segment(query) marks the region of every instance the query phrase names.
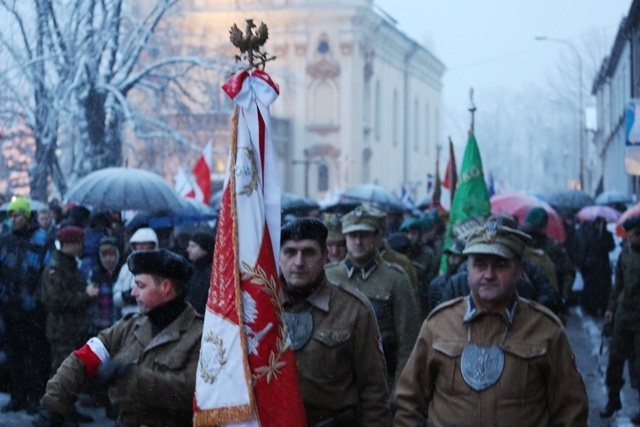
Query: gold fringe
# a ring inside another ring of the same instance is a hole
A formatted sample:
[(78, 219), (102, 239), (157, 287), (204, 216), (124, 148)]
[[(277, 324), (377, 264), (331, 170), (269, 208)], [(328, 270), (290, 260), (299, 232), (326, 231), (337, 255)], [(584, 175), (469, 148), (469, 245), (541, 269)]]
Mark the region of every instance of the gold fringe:
[(222, 424), (244, 422), (255, 418), (255, 414), (253, 408), (249, 405), (239, 406), (213, 409), (201, 411), (194, 414), (193, 421), (193, 425), (197, 427), (216, 427)]

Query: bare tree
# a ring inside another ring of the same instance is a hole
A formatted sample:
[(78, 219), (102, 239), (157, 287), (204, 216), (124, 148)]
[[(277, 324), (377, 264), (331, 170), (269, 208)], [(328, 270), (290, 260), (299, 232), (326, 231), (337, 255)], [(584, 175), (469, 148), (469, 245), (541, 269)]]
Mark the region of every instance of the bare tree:
[[(7, 123), (15, 124), (24, 123), (32, 131), (35, 142), (35, 158), (30, 169), (32, 198), (46, 199), (49, 176), (62, 194), (66, 188), (66, 181), (59, 164), (58, 147), (65, 147), (64, 155), (71, 153), (69, 178), (71, 182), (96, 169), (122, 165), (123, 128), (126, 123), (139, 138), (168, 138), (178, 144), (192, 144), (161, 115), (173, 108), (186, 115), (202, 101), (190, 94), (204, 76), (193, 71), (223, 67), (214, 60), (203, 55), (195, 47), (188, 52), (170, 41), (181, 39), (170, 33), (176, 29), (162, 25), (166, 17), (175, 10), (178, 0), (158, 0), (143, 2), (120, 0), (35, 0), (31, 2), (0, 0), (0, 18), (9, 25), (0, 35), (0, 45), (5, 56), (0, 66), (0, 80), (2, 84), (0, 117)], [(130, 95), (135, 89), (140, 94), (132, 100)], [(179, 99), (181, 104), (170, 103)]]

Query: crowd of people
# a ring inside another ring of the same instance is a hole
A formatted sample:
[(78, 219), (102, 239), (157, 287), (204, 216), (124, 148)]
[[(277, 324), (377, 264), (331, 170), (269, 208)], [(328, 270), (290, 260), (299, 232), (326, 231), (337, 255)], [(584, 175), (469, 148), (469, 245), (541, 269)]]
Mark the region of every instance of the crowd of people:
[[(397, 425), (473, 425), (586, 425), (588, 406), (586, 393), (563, 327), (569, 304), (580, 304), (585, 313), (613, 322), (612, 356), (607, 371), (608, 401), (600, 416), (609, 417), (621, 407), (622, 365), (640, 354), (632, 352), (638, 335), (633, 304), (638, 296), (640, 215), (623, 224), (628, 233), (615, 272), (615, 287), (608, 253), (616, 246), (602, 219), (571, 227), (568, 240), (561, 245), (544, 232), (549, 217), (544, 209), (532, 207), (521, 224), (513, 214), (491, 215), (467, 236), (458, 236), (445, 248), (446, 223), (439, 211), (393, 213), (366, 204), (314, 217), (298, 216), (282, 222), (280, 255), (281, 295), (287, 329), (295, 355), (308, 426)], [(119, 425), (185, 425), (191, 416), (203, 315), (206, 310), (216, 230), (205, 226), (191, 230), (176, 228), (172, 234), (146, 227), (127, 231), (116, 212), (91, 212), (80, 205), (65, 210), (56, 205), (32, 215), (28, 199), (16, 198), (9, 205), (0, 244), (0, 305), (9, 360), (7, 390), (12, 398), (2, 412), (24, 410), (35, 415), (35, 426), (75, 425), (85, 419), (75, 402), (82, 391), (84, 404), (104, 405)], [(572, 291), (577, 272), (585, 285), (580, 295)]]

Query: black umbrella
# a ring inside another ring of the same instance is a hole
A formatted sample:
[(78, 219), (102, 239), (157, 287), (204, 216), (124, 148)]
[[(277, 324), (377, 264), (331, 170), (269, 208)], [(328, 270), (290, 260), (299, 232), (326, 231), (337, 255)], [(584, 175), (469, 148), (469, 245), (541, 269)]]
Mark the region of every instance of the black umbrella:
[(311, 211), (320, 209), (320, 205), (314, 200), (296, 195), (292, 193), (285, 192), (281, 194), (281, 206), (282, 214), (285, 215), (290, 214), (296, 216), (306, 216)]
[(185, 204), (174, 209), (168, 209), (153, 211), (138, 211), (135, 216), (124, 225), (128, 228), (135, 229), (142, 227), (150, 227), (155, 229), (162, 228), (168, 228), (183, 225), (187, 225), (211, 221), (217, 218), (217, 214), (214, 208), (206, 204), (193, 199), (185, 199)]
[(83, 206), (92, 207), (95, 211), (108, 210), (168, 210), (175, 209), (183, 205), (183, 200), (173, 188), (159, 175), (144, 170), (113, 167), (92, 172), (77, 182), (67, 193), (66, 200)]
[(547, 198), (548, 203), (558, 211), (562, 215), (567, 216), (567, 215), (571, 216), (584, 207), (596, 204), (593, 198), (584, 192), (579, 190), (564, 190), (555, 193)]
[(400, 198), (395, 195), (392, 191), (374, 184), (362, 184), (347, 189), (340, 195), (341, 199), (355, 200), (360, 201), (367, 202), (383, 210), (396, 210), (403, 211), (407, 208), (403, 203)]

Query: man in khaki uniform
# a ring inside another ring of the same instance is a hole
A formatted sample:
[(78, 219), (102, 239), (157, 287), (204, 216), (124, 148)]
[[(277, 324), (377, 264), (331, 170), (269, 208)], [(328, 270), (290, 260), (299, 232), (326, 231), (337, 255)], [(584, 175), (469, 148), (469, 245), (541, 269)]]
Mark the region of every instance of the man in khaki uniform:
[(587, 422), (588, 401), (584, 384), (576, 366), (571, 348), (561, 323), (549, 310), (536, 303), (519, 297), (515, 287), (522, 272), (521, 258), (530, 237), (520, 231), (504, 226), (499, 218), (494, 218), (472, 232), (468, 239), (464, 253), (469, 255), (469, 282), (472, 295), (451, 300), (433, 311), (423, 325), (416, 345), (397, 385), (395, 399), (397, 407), (393, 426), (485, 426), (585, 426)]
[(382, 259), (390, 263), (395, 264), (401, 268), (407, 275), (413, 288), (417, 290), (418, 284), (418, 277), (416, 271), (410, 258), (402, 253), (393, 249), (389, 243), (385, 238), (385, 228), (387, 225), (388, 214), (376, 208), (368, 208), (367, 210), (371, 216), (377, 219), (377, 231), (375, 235), (375, 244)]
[(157, 251), (136, 251), (128, 257), (128, 267), (135, 276), (134, 286), (131, 292), (141, 313), (129, 314), (111, 327), (100, 332), (98, 336), (90, 339), (85, 345), (67, 357), (55, 375), (48, 383), (34, 426), (60, 426), (72, 409), (76, 395), (88, 380), (95, 378), (109, 385), (109, 398), (119, 415), (118, 426), (153, 426), (180, 427), (192, 424), (192, 406), (201, 339), (203, 320), (185, 300), (186, 284), (192, 273), (191, 267), (184, 258), (164, 249)]
[(301, 391), (309, 426), (337, 427), (342, 426), (387, 426), (391, 419), (384, 358), (380, 350), (380, 337), (374, 312), (367, 298), (356, 289), (327, 281), (324, 269), (327, 256), (326, 239), (328, 230), (320, 220), (313, 218), (299, 218), (286, 223), (282, 228), (280, 258), (282, 291), (281, 298), (285, 312), (285, 320), (295, 354)]
[(414, 290), (404, 272), (398, 266), (384, 261), (380, 256), (375, 244), (380, 225), (378, 211), (363, 207), (357, 207), (342, 218), (342, 231), (346, 235), (348, 252), (347, 258), (339, 263), (332, 263), (326, 266), (327, 277), (331, 281), (355, 287), (367, 296), (374, 309), (380, 329), (390, 383), (394, 384), (406, 362), (416, 339), (420, 324)]

